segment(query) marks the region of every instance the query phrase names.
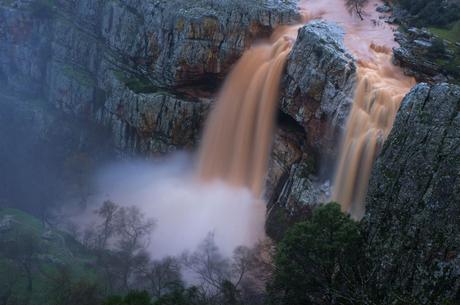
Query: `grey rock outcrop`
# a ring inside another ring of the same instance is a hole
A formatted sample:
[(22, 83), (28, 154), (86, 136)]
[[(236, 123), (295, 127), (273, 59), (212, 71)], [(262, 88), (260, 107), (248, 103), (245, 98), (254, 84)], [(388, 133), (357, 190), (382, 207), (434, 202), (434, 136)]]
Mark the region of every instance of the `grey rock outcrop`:
[(395, 40), (399, 43), (399, 47), (393, 49), (394, 59), (395, 64), (400, 65), (406, 74), (413, 76), (419, 81), (432, 83), (439, 82), (457, 82), (460, 75), (460, 68), (458, 65), (458, 58), (460, 55), (455, 45), (455, 41), (449, 41), (435, 35), (426, 29), (422, 29), (411, 27), (405, 31), (395, 32)]
[(300, 29), (298, 37), (287, 62), (286, 74), (283, 80), (283, 88), (281, 99), (281, 110), (295, 120), (307, 132), (308, 144), (318, 152), (334, 154), (334, 138), (345, 126), (348, 113), (351, 108), (356, 68), (353, 57), (346, 51), (343, 42), (343, 32), (338, 26), (321, 21), (314, 21)]
[(299, 35), (288, 59), (286, 70), (282, 85), (280, 110), (284, 121), (291, 127), (289, 134), (291, 138), (287, 143), (285, 138), (276, 137), (267, 184), (268, 210), (266, 229), (271, 238), (280, 239), (286, 228), (290, 225), (309, 216), (314, 206), (327, 200), (328, 182), (318, 178), (321, 163), (333, 158), (337, 151), (336, 140), (345, 127), (347, 115), (351, 107), (356, 68), (354, 61), (343, 45), (343, 31), (335, 25), (320, 21), (314, 21), (299, 30)]
[(398, 299), (404, 303), (419, 304), (440, 304), (459, 296), (460, 286), (460, 178), (460, 86), (446, 84), (430, 85), (419, 84), (404, 98), (393, 129), (374, 166), (367, 197), (365, 222), (368, 236), (368, 253), (375, 269), (375, 280), (378, 290), (389, 305), (391, 300)]
[[(145, 1), (141, 11), (151, 12), (144, 15), (144, 39), (136, 39), (136, 41), (147, 41), (133, 55), (135, 61), (142, 62), (151, 79), (161, 85), (174, 86), (202, 84), (204, 82), (212, 82), (213, 78), (222, 79), (226, 74), (229, 68), (254, 39), (270, 35), (276, 25), (293, 23), (300, 17), (295, 9), (295, 1), (268, 0), (264, 1), (222, 1), (216, 2), (207, 0), (193, 1), (175, 1), (155, 1), (151, 4)], [(120, 37), (119, 42), (126, 45), (126, 40), (119, 36), (108, 33), (110, 37)], [(116, 29), (117, 25), (110, 26)]]

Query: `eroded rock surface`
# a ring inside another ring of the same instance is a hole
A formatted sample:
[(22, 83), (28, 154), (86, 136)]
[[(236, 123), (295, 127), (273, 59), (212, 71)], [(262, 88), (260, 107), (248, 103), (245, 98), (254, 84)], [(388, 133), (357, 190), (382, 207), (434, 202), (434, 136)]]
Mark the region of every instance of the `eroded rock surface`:
[(394, 58), (394, 62), (402, 67), (407, 75), (413, 76), (419, 81), (429, 82), (446, 81), (449, 79), (447, 73), (443, 72), (443, 67), (437, 63), (439, 60), (449, 56), (446, 52), (443, 41), (438, 39), (431, 33), (425, 30), (421, 30), (416, 28), (411, 28), (404, 32), (396, 32), (395, 39), (400, 46), (393, 50)]
[[(356, 68), (353, 57), (343, 47), (343, 32), (338, 26), (321, 21), (314, 21), (300, 29), (297, 40), (288, 59), (285, 75), (282, 84), (280, 112), (282, 112), (283, 121), (295, 129), (289, 132), (291, 139), (286, 142), (286, 138), (275, 137), (274, 148), (267, 186), (268, 190), (267, 195), (269, 199), (268, 210), (267, 231), (270, 236), (276, 239), (281, 238), (286, 228), (291, 224), (308, 217), (314, 206), (327, 200), (330, 186), (324, 179), (319, 171), (322, 163), (334, 158), (338, 148), (336, 144), (339, 135), (345, 127), (347, 116), (351, 107)], [(290, 148), (289, 153), (285, 153), (285, 148)]]
[(343, 42), (343, 32), (338, 26), (321, 21), (314, 21), (300, 29), (297, 40), (288, 59), (281, 100), (281, 110), (295, 120), (306, 131), (309, 145), (317, 151), (334, 153), (333, 139), (337, 132), (344, 129), (347, 116), (351, 107), (356, 69), (353, 57), (346, 51)]
[(172, 149), (192, 146), (198, 135), (212, 95), (231, 66), (256, 38), (268, 36), (278, 24), (295, 22), (299, 16), (294, 2), (277, 0), (255, 1), (188, 1), (184, 0), (168, 1), (142, 1), (138, 0), (108, 1), (24, 1), (16, 0), (0, 4), (0, 79), (10, 91), (25, 93), (42, 97), (50, 105), (71, 116), (93, 121), (112, 131), (113, 142), (121, 153), (127, 150), (145, 153), (164, 153)]
[(376, 270), (375, 281), (383, 299), (389, 301), (397, 299), (416, 304), (440, 304), (458, 297), (460, 285), (460, 185), (459, 177), (460, 169), (460, 86), (445, 84), (439, 84), (432, 87), (421, 83), (411, 91), (403, 101), (394, 126), (374, 166), (366, 202), (367, 212), (365, 218), (368, 233), (369, 255)]

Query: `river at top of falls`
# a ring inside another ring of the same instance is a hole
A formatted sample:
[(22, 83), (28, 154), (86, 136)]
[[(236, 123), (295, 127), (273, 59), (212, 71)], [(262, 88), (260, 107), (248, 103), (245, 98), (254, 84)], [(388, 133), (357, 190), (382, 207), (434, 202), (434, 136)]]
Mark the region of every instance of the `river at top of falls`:
[[(379, 149), (391, 130), (397, 112), (403, 97), (415, 83), (413, 79), (404, 75), (400, 69), (392, 64), (391, 48), (396, 46), (393, 36), (394, 28), (380, 19), (375, 7), (383, 3), (377, 0), (370, 0), (363, 9), (363, 20), (347, 8), (344, 0), (302, 0), (299, 5), (305, 16), (305, 21), (313, 19), (323, 19), (337, 24), (342, 27), (345, 33), (345, 46), (354, 56), (358, 64), (356, 90), (352, 107), (340, 145), (336, 169), (333, 180), (333, 190), (331, 199), (341, 204), (343, 210), (350, 213), (354, 218), (361, 218), (364, 211), (363, 204), (373, 162)], [(285, 64), (300, 25), (295, 26), (280, 26), (268, 41), (258, 43), (245, 52), (226, 80), (206, 126), (199, 154), (199, 176), (205, 181), (220, 179), (232, 185), (250, 188), (256, 196), (260, 196), (264, 185), (276, 112), (279, 96), (279, 86)]]

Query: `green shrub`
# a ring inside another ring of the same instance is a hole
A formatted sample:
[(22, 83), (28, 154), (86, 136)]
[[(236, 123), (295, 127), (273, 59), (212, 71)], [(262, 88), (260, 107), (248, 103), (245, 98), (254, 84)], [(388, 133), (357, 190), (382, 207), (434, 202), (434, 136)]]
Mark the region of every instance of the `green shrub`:
[(396, 2), (403, 8), (408, 11), (411, 16), (410, 20), (406, 20), (412, 25), (419, 26), (445, 26), (459, 19), (460, 19), (460, 9), (459, 5), (453, 3), (449, 4), (442, 5), (439, 0), (397, 0)]

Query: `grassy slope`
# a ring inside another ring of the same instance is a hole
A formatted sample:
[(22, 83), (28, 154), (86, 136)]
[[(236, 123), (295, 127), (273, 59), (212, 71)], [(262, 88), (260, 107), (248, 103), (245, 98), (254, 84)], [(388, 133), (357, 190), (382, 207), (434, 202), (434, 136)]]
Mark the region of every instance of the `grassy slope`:
[(428, 29), (435, 35), (452, 43), (448, 47), (453, 53), (455, 57), (451, 60), (439, 59), (435, 62), (440, 65), (445, 69), (454, 75), (456, 75), (456, 82), (460, 83), (460, 47), (454, 43), (460, 43), (460, 19), (447, 28), (440, 28), (432, 27)]
[(453, 24), (448, 28), (440, 28), (432, 27), (428, 29), (434, 34), (442, 38), (451, 42), (460, 42), (460, 20)]
[[(0, 221), (7, 215), (11, 215), (13, 219), (13, 225), (11, 229), (6, 231), (0, 231), (0, 238), (4, 240), (12, 238), (18, 233), (33, 236), (38, 239), (40, 253), (35, 259), (37, 262), (33, 271), (33, 286), (30, 305), (47, 305), (47, 292), (51, 284), (50, 276), (55, 278), (58, 268), (64, 266), (69, 269), (74, 279), (83, 278), (90, 281), (98, 281), (94, 264), (95, 258), (79, 243), (66, 233), (60, 231), (46, 229), (38, 219), (26, 213), (13, 209), (4, 209), (0, 208)], [(27, 281), (24, 271), (10, 260), (0, 254), (0, 296), (5, 290), (7, 283), (13, 281), (12, 293), (20, 299), (26, 297), (27, 293)], [(17, 276), (17, 280), (13, 279)]]

